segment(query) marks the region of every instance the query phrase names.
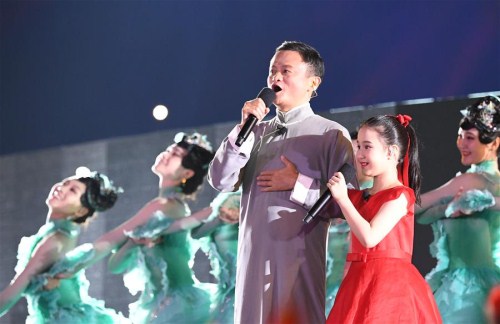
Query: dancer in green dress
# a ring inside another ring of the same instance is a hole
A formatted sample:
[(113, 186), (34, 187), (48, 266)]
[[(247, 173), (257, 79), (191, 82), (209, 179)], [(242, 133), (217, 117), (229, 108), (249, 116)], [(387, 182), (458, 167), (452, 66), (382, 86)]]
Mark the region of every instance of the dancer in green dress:
[(203, 224), (193, 229), (191, 234), (193, 238), (200, 239), (202, 250), (208, 255), (212, 269), (211, 273), (217, 281), (217, 288), (212, 303), (210, 320), (209, 322), (213, 324), (232, 324), (234, 321), (234, 309), (236, 266), (236, 261), (238, 238), (240, 203), (241, 191), (226, 193), (220, 193), (214, 200), (211, 205), (212, 213)]
[[(208, 257), (212, 268), (211, 272), (217, 283), (202, 283), (198, 286), (212, 294), (209, 321), (212, 324), (233, 323), (234, 311), (234, 293), (236, 266), (236, 260), (239, 220), (240, 202), (241, 192), (219, 193), (209, 206), (184, 218), (176, 220), (168, 225), (163, 232), (150, 235), (147, 231), (137, 232), (133, 242), (151, 247), (160, 242), (159, 237), (176, 231), (180, 227), (186, 230), (192, 228), (191, 237), (197, 239), (197, 244)], [(116, 264), (115, 259), (120, 257), (116, 256), (112, 257), (110, 264)], [(132, 284), (135, 278), (131, 277), (126, 283)]]
[[(184, 199), (197, 191), (202, 183), (213, 155), (210, 145), (201, 134), (186, 135), (182, 134), (176, 138), (175, 143), (158, 156), (152, 170), (159, 178), (160, 199), (164, 200), (160, 209), (156, 210), (145, 224), (125, 233), (128, 239), (112, 257), (109, 262), (110, 268), (114, 273), (124, 273), (124, 283), (132, 293), (141, 292), (139, 299), (129, 306), (129, 318), (135, 323), (204, 323), (209, 319), (210, 295), (199, 286), (191, 266), (194, 255), (188, 229), (184, 228), (178, 230), (173, 228), (166, 233), (162, 233), (176, 220), (184, 218), (191, 213)], [(151, 240), (151, 244), (140, 244), (143, 239)]]
[(19, 245), (18, 262), (15, 270), (17, 275), (5, 289), (0, 292), (0, 317), (4, 314), (23, 296), (27, 299), (29, 315), (26, 323), (59, 323), (63, 324), (72, 323), (76, 324), (81, 323), (127, 323), (126, 319), (115, 311), (104, 307), (104, 302), (88, 297), (88, 283), (83, 271), (78, 271), (74, 277), (60, 280), (56, 286), (49, 290), (44, 287), (51, 284), (50, 279), (56, 273), (73, 270), (71, 260), (76, 256), (70, 253), (64, 260), (65, 253), (75, 247), (82, 226), (88, 222), (96, 211), (103, 211), (112, 207), (116, 200), (118, 191), (104, 174), (91, 172), (86, 169), (83, 173), (67, 178), (53, 186), (46, 201), (48, 208), (47, 221), (34, 236), (23, 237)]
[[(78, 269), (87, 267), (114, 252), (109, 261), (109, 269), (114, 273), (123, 273), (125, 285), (133, 295), (140, 293), (138, 300), (129, 305), (129, 319), (134, 323), (204, 323), (208, 318), (210, 303), (210, 296), (198, 283), (191, 268), (194, 252), (188, 230), (197, 225), (210, 213), (205, 210), (201, 211), (193, 217), (186, 217), (191, 214), (186, 199), (198, 191), (207, 173), (208, 165), (213, 156), (210, 144), (203, 135), (196, 133), (189, 135), (180, 132), (174, 139), (174, 143), (158, 155), (151, 169), (159, 177), (159, 196), (146, 203), (143, 208), (125, 222), (97, 239), (93, 244), (85, 244), (75, 249), (75, 253), (81, 255), (81, 261), (74, 267)], [(58, 274), (59, 278), (73, 275), (73, 272)]]
[[(488, 293), (493, 286), (500, 283), (500, 210), (491, 207), (500, 194), (500, 173), (498, 167), (498, 157), (500, 142), (500, 99), (493, 96), (486, 96), (462, 111), (463, 117), (458, 132), (457, 147), (461, 155), (461, 164), (471, 167), (464, 173), (456, 176), (440, 187), (422, 195), (421, 208), (416, 212), (418, 223), (431, 224), (434, 234), (434, 241), (431, 245), (431, 252), (437, 260), (437, 266), (425, 277), (433, 290), (444, 323), (485, 323), (484, 307)], [(459, 199), (452, 200), (460, 191), (464, 191)]]

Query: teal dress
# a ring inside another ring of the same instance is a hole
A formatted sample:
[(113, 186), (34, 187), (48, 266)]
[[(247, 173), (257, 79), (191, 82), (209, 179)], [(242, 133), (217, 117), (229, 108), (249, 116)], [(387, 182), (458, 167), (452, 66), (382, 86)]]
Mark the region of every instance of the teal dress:
[[(490, 209), (492, 196), (489, 200), (479, 190), (469, 193), (465, 193), (458, 203), (449, 204), (453, 197), (444, 199), (431, 209), (424, 211), (420, 217), (426, 217), (426, 212), (431, 213), (433, 209), (440, 208), (446, 215), (432, 223), (434, 238), (431, 248), (431, 253), (437, 260), (437, 266), (425, 277), (432, 289), (444, 323), (487, 323), (484, 314), (484, 306), (490, 289), (495, 285), (500, 283), (500, 212)], [(483, 176), (492, 195), (498, 197), (500, 193), (500, 175), (491, 162), (486, 161), (478, 165), (473, 165), (467, 172), (473, 172)], [(459, 209), (468, 211), (470, 215), (450, 218), (443, 218)]]
[(212, 205), (215, 212), (211, 215), (205, 223), (192, 230), (192, 237), (199, 239), (201, 243), (201, 248), (208, 256), (212, 269), (211, 273), (217, 280), (216, 290), (213, 297), (209, 323), (232, 324), (234, 321), (234, 304), (235, 292), (236, 270), (236, 261), (238, 240), (239, 224), (229, 224), (222, 221), (217, 215), (219, 206), (216, 206), (218, 200), (224, 200), (231, 196), (238, 197), (230, 201), (233, 206), (225, 206), (234, 209), (240, 209), (239, 199), (240, 192), (236, 193), (220, 193)]
[(133, 247), (130, 265), (124, 276), (125, 285), (133, 295), (141, 292), (138, 300), (129, 305), (129, 317), (134, 324), (149, 323), (204, 323), (208, 320), (210, 304), (210, 296), (198, 283), (191, 268), (193, 256), (192, 242), (188, 239), (188, 231), (182, 231), (170, 234), (162, 235), (161, 232), (168, 228), (174, 219), (166, 216), (163, 212), (157, 211), (146, 224), (137, 228), (132, 232), (125, 234), (131, 238), (142, 238), (159, 239), (159, 242), (152, 247), (137, 245)]
[(326, 292), (325, 315), (328, 315), (333, 306), (336, 296), (344, 275), (344, 271), (347, 253), (348, 253), (350, 240), (349, 241), (350, 229), (348, 223), (343, 219), (333, 219), (329, 229), (329, 233), (327, 249), (326, 285)]
[[(103, 301), (92, 298), (88, 296), (89, 283), (84, 274), (84, 270), (77, 272), (73, 277), (66, 279), (61, 279), (58, 287), (52, 290), (43, 290), (48, 279), (59, 273), (70, 271), (82, 260), (92, 256), (90, 252), (81, 250), (82, 254), (76, 254), (69, 252), (64, 259), (56, 263), (46, 272), (33, 278), (25, 291), (24, 295), (27, 300), (29, 314), (25, 323), (40, 324), (44, 323), (57, 324), (82, 324), (97, 323), (101, 324), (114, 323), (128, 323), (127, 319), (111, 309), (105, 308)], [(18, 263), (15, 270), (18, 275), (23, 271), (39, 243), (46, 237), (56, 232), (61, 233), (76, 240), (80, 232), (80, 227), (72, 221), (64, 220), (58, 220), (49, 222), (40, 228), (37, 234), (22, 238), (18, 250)]]

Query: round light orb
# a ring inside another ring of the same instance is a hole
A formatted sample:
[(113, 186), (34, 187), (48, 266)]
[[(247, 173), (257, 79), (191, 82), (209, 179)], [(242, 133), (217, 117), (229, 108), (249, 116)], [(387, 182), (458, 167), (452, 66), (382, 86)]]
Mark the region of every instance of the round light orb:
[(91, 176), (91, 172), (90, 169), (84, 166), (79, 166), (75, 171), (75, 175), (78, 177), (89, 177)]
[(161, 121), (166, 119), (168, 115), (168, 109), (166, 106), (162, 105), (157, 105), (153, 110), (153, 117), (157, 120)]

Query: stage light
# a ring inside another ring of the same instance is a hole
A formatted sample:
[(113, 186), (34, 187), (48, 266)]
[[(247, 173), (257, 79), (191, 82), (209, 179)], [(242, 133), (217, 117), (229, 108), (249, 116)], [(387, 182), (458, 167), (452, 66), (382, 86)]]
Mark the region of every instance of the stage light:
[(156, 120), (161, 121), (166, 119), (168, 115), (168, 109), (166, 106), (162, 105), (157, 105), (153, 110), (153, 116)]

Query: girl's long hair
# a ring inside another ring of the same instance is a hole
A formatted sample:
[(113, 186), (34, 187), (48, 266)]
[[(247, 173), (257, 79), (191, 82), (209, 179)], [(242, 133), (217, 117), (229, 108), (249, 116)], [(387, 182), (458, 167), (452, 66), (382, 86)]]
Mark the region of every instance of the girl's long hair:
[(399, 147), (400, 154), (398, 158), (398, 170), (402, 165), (406, 154), (408, 153), (408, 186), (414, 190), (417, 204), (421, 203), (420, 202), (421, 176), (419, 158), (418, 145), (418, 140), (414, 128), (409, 124), (403, 126), (396, 116), (382, 115), (378, 116), (372, 117), (361, 123), (360, 128), (364, 126), (372, 128), (378, 132), (388, 146), (395, 145)]

